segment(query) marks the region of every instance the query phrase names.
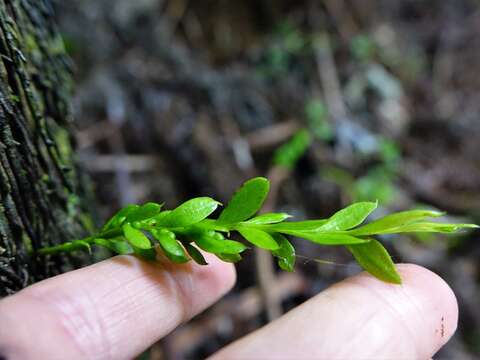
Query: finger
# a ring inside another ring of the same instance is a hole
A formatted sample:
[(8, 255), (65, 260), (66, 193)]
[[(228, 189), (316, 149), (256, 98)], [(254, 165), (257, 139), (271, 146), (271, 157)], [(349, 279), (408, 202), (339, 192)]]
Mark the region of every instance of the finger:
[(442, 279), (430, 271), (416, 265), (399, 265), (398, 269), (402, 275), (403, 285), (392, 285), (379, 281), (364, 273), (338, 283), (276, 321), (225, 348), (213, 357), (225, 359), (272, 358), (299, 359), (303, 358), (334, 359), (428, 359), (451, 337), (457, 327), (458, 311), (455, 295)]
[(49, 279), (32, 286), (0, 302), (0, 357), (4, 356), (9, 359), (130, 359), (176, 327), (210, 305), (231, 288), (235, 280), (234, 267), (207, 255), (208, 267), (191, 264), (177, 265), (165, 262), (161, 263), (146, 262), (131, 256), (118, 256), (91, 266)]

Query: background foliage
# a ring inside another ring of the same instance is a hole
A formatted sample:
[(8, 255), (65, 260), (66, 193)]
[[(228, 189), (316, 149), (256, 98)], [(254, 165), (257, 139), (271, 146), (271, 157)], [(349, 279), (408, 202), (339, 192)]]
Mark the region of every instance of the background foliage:
[[(257, 175), (267, 175), (272, 181), (272, 197), (267, 200), (267, 209), (294, 214), (297, 219), (326, 217), (351, 201), (379, 200), (384, 206), (377, 214), (419, 206), (448, 210), (454, 222), (479, 222), (480, 194), (479, 134), (480, 130), (478, 93), (479, 51), (480, 14), (477, 0), (418, 1), (356, 0), (293, 1), (147, 0), (79, 0), (57, 2), (57, 16), (66, 44), (77, 65), (75, 106), (80, 158), (94, 177), (99, 202), (99, 224), (125, 203), (165, 202), (169, 209), (200, 193), (224, 202), (243, 181)], [(266, 291), (283, 312), (325, 288), (331, 283), (358, 271), (348, 253), (334, 248), (319, 248), (306, 242), (295, 242), (298, 254), (322, 259), (321, 263), (300, 258), (296, 273), (276, 276), (275, 286), (265, 290), (257, 281), (253, 255), (238, 265), (242, 275), (233, 293), (217, 307), (175, 333), (151, 350), (149, 357), (199, 358), (266, 322), (267, 314), (260, 300)], [(422, 264), (440, 273), (454, 287), (462, 309), (458, 334), (440, 355), (446, 358), (467, 359), (480, 355), (479, 267), (480, 248), (475, 233), (460, 237), (418, 236), (386, 243), (395, 260)]]

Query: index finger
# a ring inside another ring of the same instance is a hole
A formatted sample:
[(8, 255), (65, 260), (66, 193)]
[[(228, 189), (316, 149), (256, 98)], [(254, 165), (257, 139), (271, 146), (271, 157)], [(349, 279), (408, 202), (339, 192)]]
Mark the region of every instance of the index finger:
[(402, 277), (403, 285), (395, 285), (384, 283), (365, 273), (347, 279), (331, 287), (263, 328), (228, 346), (215, 355), (212, 359), (246, 359), (250, 358), (277, 359), (428, 359), (444, 345), (453, 334), (457, 326), (458, 308), (454, 293), (442, 279), (431, 271), (416, 265), (401, 264), (396, 266)]
[(131, 256), (120, 256), (40, 282), (0, 302), (0, 357), (5, 356), (9, 359), (130, 359), (179, 325), (210, 305), (231, 288), (235, 280), (233, 265), (222, 262), (207, 254), (208, 267), (191, 264), (177, 265), (166, 262), (162, 263), (146, 262)]

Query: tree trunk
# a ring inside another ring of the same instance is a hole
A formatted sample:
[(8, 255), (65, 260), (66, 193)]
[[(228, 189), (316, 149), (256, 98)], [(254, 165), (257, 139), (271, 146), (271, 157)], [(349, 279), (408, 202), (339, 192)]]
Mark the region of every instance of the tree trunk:
[(35, 256), (35, 250), (43, 246), (62, 242), (82, 236), (90, 225), (89, 212), (85, 205), (86, 188), (81, 173), (74, 160), (72, 151), (71, 114), (69, 105), (70, 91), (72, 82), (70, 61), (65, 52), (62, 40), (55, 26), (50, 0), (0, 0), (0, 208), (0, 297), (11, 294), (36, 281), (69, 269), (80, 263), (82, 259), (63, 256), (55, 257), (49, 260)]

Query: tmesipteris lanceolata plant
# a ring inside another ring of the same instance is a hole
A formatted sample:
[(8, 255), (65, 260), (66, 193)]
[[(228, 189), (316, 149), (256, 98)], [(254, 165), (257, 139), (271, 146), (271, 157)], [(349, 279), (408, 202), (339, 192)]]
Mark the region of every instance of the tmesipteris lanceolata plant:
[(108, 221), (99, 232), (86, 238), (40, 249), (39, 254), (46, 255), (82, 249), (90, 249), (92, 245), (104, 247), (117, 254), (135, 254), (148, 260), (156, 260), (157, 251), (161, 251), (173, 263), (186, 263), (192, 259), (199, 264), (206, 265), (206, 261), (199, 249), (214, 254), (223, 261), (234, 262), (241, 260), (241, 253), (248, 248), (244, 243), (228, 239), (232, 232), (238, 232), (248, 243), (271, 252), (278, 260), (279, 268), (288, 271), (293, 271), (296, 256), (294, 248), (286, 236), (291, 236), (308, 240), (321, 245), (342, 245), (347, 247), (361, 267), (379, 279), (393, 283), (401, 283), (401, 279), (386, 249), (373, 237), (377, 235), (423, 232), (451, 233), (463, 228), (476, 228), (475, 224), (448, 224), (428, 221), (428, 219), (443, 216), (441, 212), (426, 210), (413, 210), (394, 213), (364, 225), (361, 225), (377, 207), (377, 202), (361, 202), (355, 203), (339, 211), (328, 219), (299, 221), (285, 221), (291, 216), (285, 213), (268, 213), (255, 216), (260, 209), (269, 191), (269, 182), (266, 178), (257, 177), (246, 182), (234, 195), (217, 219), (208, 218), (221, 204), (210, 197), (200, 197), (189, 200), (172, 210), (162, 210), (162, 204), (150, 202), (143, 205), (129, 205), (123, 208)]

